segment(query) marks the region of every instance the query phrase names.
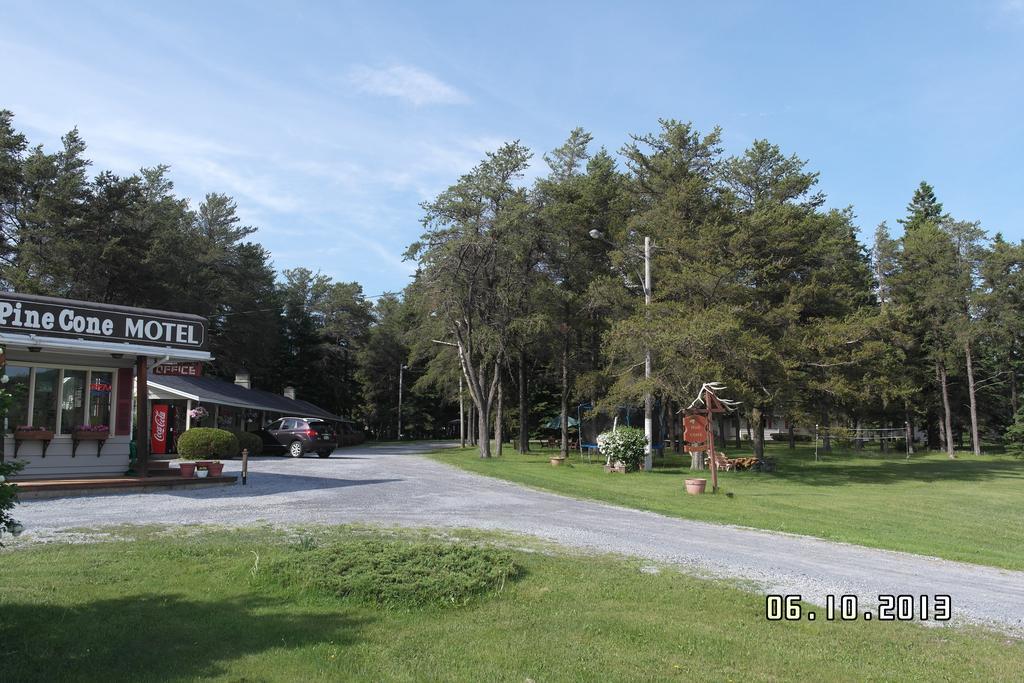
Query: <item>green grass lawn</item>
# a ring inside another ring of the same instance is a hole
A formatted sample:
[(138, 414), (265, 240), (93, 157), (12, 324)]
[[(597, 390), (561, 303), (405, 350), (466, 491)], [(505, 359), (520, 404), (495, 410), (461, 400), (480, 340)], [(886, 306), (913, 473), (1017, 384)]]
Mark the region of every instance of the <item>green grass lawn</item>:
[[(1012, 680), (1019, 676), (1024, 656), (1024, 642), (973, 629), (931, 628), (888, 622), (766, 622), (764, 597), (718, 583), (691, 578), (664, 568), (657, 575), (641, 571), (640, 564), (612, 558), (581, 558), (520, 549), (534, 542), (458, 531), (464, 543), (492, 543), (519, 568), (516, 575), (460, 606), (413, 605), (382, 608), (365, 599), (367, 587), (394, 580), (386, 566), (361, 565), (363, 574), (346, 578), (356, 597), (338, 597), (276, 575), (280, 567), (302, 567), (333, 544), (368, 538), (386, 544), (390, 558), (400, 557), (409, 537), (349, 528), (309, 529), (304, 537), (274, 529), (124, 532), (139, 538), (74, 545), (55, 543), (0, 551), (0, 681), (229, 680), (233, 681), (376, 680), (544, 681), (577, 680), (627, 681), (664, 679), (693, 680)], [(423, 575), (444, 583), (443, 566), (421, 574), (396, 577), (414, 583)], [(428, 545), (446, 543), (420, 534)]]
[(598, 500), (683, 518), (757, 527), (1019, 570), (1024, 568), (1024, 460), (1008, 455), (988, 455), (977, 458), (965, 453), (952, 462), (942, 454), (915, 455), (908, 462), (902, 454), (835, 454), (815, 463), (812, 447), (803, 445), (792, 451), (783, 444), (770, 444), (769, 454), (778, 464), (776, 473), (721, 472), (719, 495), (685, 496), (684, 479), (690, 476), (708, 477), (710, 473), (693, 474), (688, 468), (690, 458), (672, 455), (658, 462), (651, 473), (605, 474), (599, 456), (589, 465), (576, 455), (563, 467), (552, 467), (548, 461), (551, 450), (523, 456), (506, 447), (503, 457), (480, 461), (475, 449), (438, 450), (431, 457), (466, 470), (564, 494)]

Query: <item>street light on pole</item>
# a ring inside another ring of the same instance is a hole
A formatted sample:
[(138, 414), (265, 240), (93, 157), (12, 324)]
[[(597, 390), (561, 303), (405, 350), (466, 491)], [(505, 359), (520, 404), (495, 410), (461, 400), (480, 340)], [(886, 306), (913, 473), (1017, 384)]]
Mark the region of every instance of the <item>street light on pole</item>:
[[(461, 449), (466, 447), (466, 436), (464, 410), (463, 381), (463, 374), (460, 367), (459, 378), (459, 421), (460, 445)], [(454, 343), (440, 340), (432, 340), (433, 343), (454, 347), (458, 346)]]
[[(653, 397), (649, 388), (652, 369), (651, 349), (648, 343), (645, 349), (645, 364), (644, 421), (646, 443), (645, 448), (644, 467), (645, 471), (651, 471), (653, 467), (652, 445), (653, 441)], [(652, 291), (651, 268), (651, 237), (644, 235), (644, 273), (642, 278), (638, 277), (643, 288), (645, 303), (645, 316), (649, 321), (650, 315)], [(612, 246), (616, 246), (606, 239), (598, 229), (593, 229), (588, 232), (591, 238), (603, 241)]]

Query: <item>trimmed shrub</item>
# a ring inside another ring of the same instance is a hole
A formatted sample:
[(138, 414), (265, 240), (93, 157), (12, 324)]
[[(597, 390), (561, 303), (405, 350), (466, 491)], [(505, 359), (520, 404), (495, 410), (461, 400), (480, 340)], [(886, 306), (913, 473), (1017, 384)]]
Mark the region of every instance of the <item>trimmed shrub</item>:
[(644, 452), (647, 441), (643, 430), (630, 427), (620, 427), (614, 430), (602, 433), (597, 438), (597, 442), (600, 453), (608, 458), (610, 463), (621, 461), (625, 466), (626, 471), (634, 471), (638, 469), (644, 457)]
[(232, 431), (238, 441), (238, 454), (241, 454), (242, 449), (248, 448), (250, 456), (260, 455), (263, 450), (263, 440), (259, 435), (251, 432), (241, 431)]
[(303, 539), (286, 558), (269, 562), (265, 573), (261, 578), (306, 595), (328, 596), (391, 609), (404, 609), (434, 606), (449, 607), (464, 605), (474, 600), (500, 593), (506, 583), (517, 579), (523, 572), (507, 551), (474, 545), (384, 539), (359, 539), (329, 543), (319, 546), (311, 539)]
[(179, 456), (185, 460), (196, 460), (229, 458), (233, 457), (239, 453), (239, 442), (235, 435), (229, 431), (215, 428), (204, 428), (200, 427), (187, 430), (179, 437), (177, 446)]

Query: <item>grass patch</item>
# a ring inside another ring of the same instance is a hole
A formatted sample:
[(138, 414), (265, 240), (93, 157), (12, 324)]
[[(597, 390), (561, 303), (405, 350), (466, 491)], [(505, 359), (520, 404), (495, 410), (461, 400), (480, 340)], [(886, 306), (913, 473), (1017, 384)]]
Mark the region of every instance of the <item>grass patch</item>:
[[(332, 528), (306, 532), (314, 541), (297, 540), (294, 532), (261, 529), (205, 530), (182, 537), (145, 531), (138, 540), (25, 546), (0, 555), (0, 680), (25, 681), (313, 680), (624, 681), (665, 679), (762, 680), (799, 679), (872, 680), (1010, 680), (1019, 677), (1024, 643), (978, 630), (931, 628), (888, 622), (766, 622), (763, 597), (717, 582), (696, 579), (664, 568), (657, 574), (643, 572), (639, 563), (612, 558), (554, 555), (509, 549), (507, 536), (488, 546), (484, 534), (467, 534), (473, 544), (510, 558), (522, 569), (521, 577), (487, 599), (472, 599), (456, 608), (429, 603), (416, 609), (387, 609), (359, 600), (305, 593), (258, 578), (270, 566), (295, 560), (323, 548), (450, 544), (464, 543), (411, 534)], [(529, 546), (533, 541), (517, 539), (513, 543)]]
[(475, 599), (499, 594), (508, 582), (518, 579), (522, 571), (508, 552), (473, 544), (456, 544), (440, 541), (415, 541), (380, 538), (350, 538), (330, 541), (321, 546), (308, 535), (298, 543), (295, 552), (271, 562), (263, 572), (253, 572), (258, 576), (285, 588), (295, 589), (299, 595), (311, 597), (331, 597), (393, 609), (432, 606), (447, 607), (464, 605)]
[(476, 449), (437, 450), (431, 457), (466, 470), (564, 494), (691, 519), (796, 533), (846, 542), (1019, 570), (1024, 569), (1024, 518), (1019, 512), (1024, 502), (1024, 461), (1008, 455), (984, 455), (978, 458), (962, 453), (952, 462), (942, 454), (917, 454), (909, 460), (899, 454), (834, 454), (815, 462), (812, 445), (800, 445), (792, 451), (784, 444), (768, 444), (769, 455), (779, 463), (776, 473), (721, 472), (719, 495), (685, 496), (683, 478), (695, 475), (688, 468), (690, 458), (673, 455), (657, 461), (653, 473), (606, 474), (598, 457), (590, 465), (576, 455), (562, 468), (549, 465), (550, 449), (522, 456), (507, 448), (503, 457), (480, 461)]

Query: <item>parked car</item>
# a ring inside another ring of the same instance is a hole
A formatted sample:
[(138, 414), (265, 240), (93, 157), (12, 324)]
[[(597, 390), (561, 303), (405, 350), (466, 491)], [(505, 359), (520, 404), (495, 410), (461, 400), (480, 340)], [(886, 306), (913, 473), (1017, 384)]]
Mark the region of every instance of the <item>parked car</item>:
[(277, 453), (286, 454), (296, 458), (301, 457), (306, 453), (315, 452), (322, 458), (328, 458), (338, 445), (337, 434), (332, 424), (324, 420), (315, 418), (285, 417), (268, 424), (259, 432), (264, 444), (264, 453), (270, 454)]

